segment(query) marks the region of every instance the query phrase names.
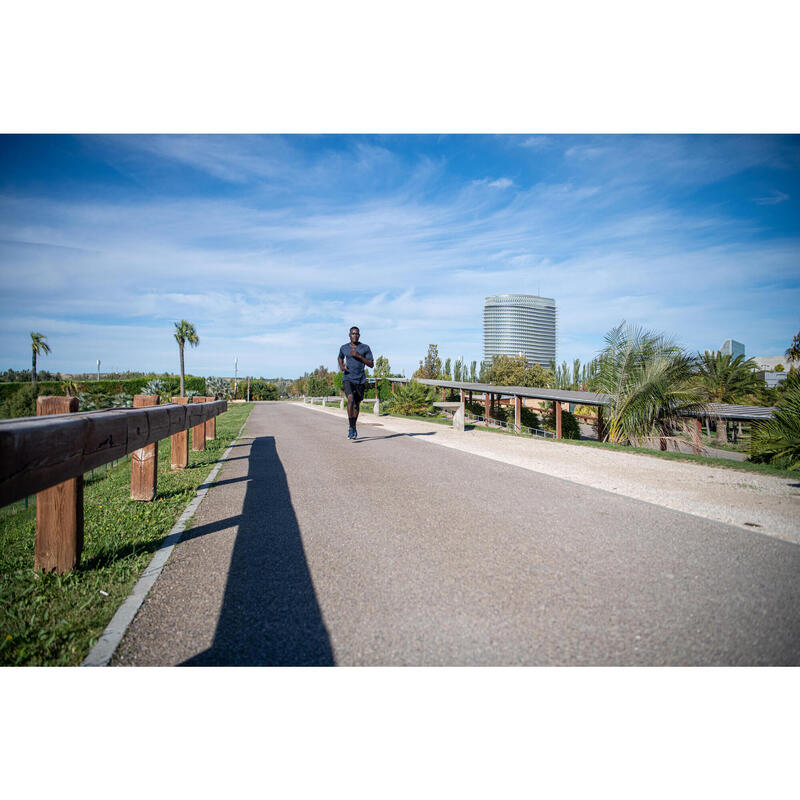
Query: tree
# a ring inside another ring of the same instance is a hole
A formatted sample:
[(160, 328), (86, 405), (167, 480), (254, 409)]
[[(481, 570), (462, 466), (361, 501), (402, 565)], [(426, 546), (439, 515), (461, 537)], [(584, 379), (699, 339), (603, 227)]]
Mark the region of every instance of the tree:
[(451, 358), (446, 358), (444, 366), (441, 376), (442, 380), (451, 380)]
[(469, 381), (474, 383), (478, 381), (477, 368), (477, 361), (472, 361), (470, 365), (470, 370)]
[(174, 335), (179, 347), (180, 363), (180, 397), (186, 396), (184, 391), (185, 385), (184, 350), (186, 342), (193, 347), (199, 346), (199, 338), (193, 324), (185, 320), (174, 323), (175, 330)]
[(538, 364), (529, 365), (524, 356), (520, 355), (514, 356), (500, 355), (493, 357), (491, 365), (487, 368), (482, 380), (496, 385), (538, 387), (542, 388), (552, 386), (553, 381), (551, 373)]
[(314, 372), (307, 376), (305, 389), (307, 394), (313, 397), (328, 396), (333, 394), (334, 380), (334, 373), (330, 373), (326, 367), (320, 365)]
[(424, 360), (419, 362), (419, 367), (411, 377), (416, 378), (431, 379), (435, 380), (439, 379), (442, 369), (442, 364), (438, 352), (438, 346), (435, 344), (429, 344), (428, 352)]
[(37, 382), (37, 375), (36, 371), (37, 363), (37, 355), (41, 354), (46, 355), (52, 351), (46, 341), (46, 336), (37, 332), (30, 332), (32, 347), (32, 384), (35, 386)]
[(377, 379), (391, 376), (390, 364), (388, 358), (380, 354), (375, 361), (374, 371), (374, 375)]
[(651, 332), (636, 326), (625, 327), (624, 321), (606, 334), (604, 347), (597, 359), (597, 370), (591, 384), (591, 389), (609, 395), (610, 401), (603, 410), (607, 420), (605, 440), (616, 443), (628, 444), (654, 437), (661, 438), (661, 449), (666, 449), (667, 437), (685, 421), (683, 414), (696, 412), (706, 409), (706, 397), (695, 378), (695, 360), (676, 343), (662, 334)]
[(800, 331), (793, 338), (792, 343), (789, 348), (785, 351), (785, 355), (789, 361), (800, 361)]
[[(745, 360), (742, 354), (734, 357), (730, 354), (724, 354), (718, 351), (705, 351), (701, 357), (698, 353), (697, 366), (697, 381), (708, 402), (734, 404), (749, 399), (753, 400), (762, 387), (763, 382), (757, 375), (757, 364), (751, 359)], [(717, 438), (722, 442), (727, 442), (727, 422), (719, 420), (717, 424)]]
[(734, 356), (716, 351), (706, 351), (697, 358), (697, 373), (698, 381), (705, 391), (708, 402), (721, 403), (738, 403), (759, 390), (762, 382), (757, 373), (758, 366), (753, 359), (745, 360), (742, 355)]

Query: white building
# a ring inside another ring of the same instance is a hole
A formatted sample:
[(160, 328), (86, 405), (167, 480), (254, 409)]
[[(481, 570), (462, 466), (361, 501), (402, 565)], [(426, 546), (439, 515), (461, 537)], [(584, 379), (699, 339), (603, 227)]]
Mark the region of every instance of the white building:
[(484, 362), (489, 363), (495, 355), (515, 356), (522, 353), (529, 364), (537, 363), (548, 368), (551, 361), (556, 361), (556, 327), (557, 315), (555, 299), (523, 294), (502, 294), (485, 297), (484, 312)]

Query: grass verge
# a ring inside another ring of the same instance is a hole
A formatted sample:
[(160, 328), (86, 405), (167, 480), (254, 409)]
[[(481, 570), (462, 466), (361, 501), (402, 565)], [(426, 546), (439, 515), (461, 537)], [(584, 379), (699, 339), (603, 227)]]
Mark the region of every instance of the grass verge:
[(217, 418), (215, 441), (207, 442), (205, 451), (190, 451), (189, 466), (183, 471), (169, 472), (170, 449), (168, 439), (160, 442), (158, 457), (158, 495), (152, 503), (130, 501), (130, 463), (124, 459), (107, 472), (101, 469), (84, 478), (84, 546), (81, 566), (67, 575), (45, 574), (34, 572), (35, 508), (22, 509), (0, 520), (0, 665), (77, 665), (82, 662), (130, 591), (160, 545), (218, 459), (237, 434), (252, 409), (252, 404), (234, 405)]

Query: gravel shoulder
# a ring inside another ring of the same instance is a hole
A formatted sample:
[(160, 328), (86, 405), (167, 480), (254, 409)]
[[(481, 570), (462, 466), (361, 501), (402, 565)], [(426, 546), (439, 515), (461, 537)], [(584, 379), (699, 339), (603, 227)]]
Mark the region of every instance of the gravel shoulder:
[[(417, 439), (429, 444), (447, 447), (664, 507), (800, 544), (800, 480), (748, 473), (685, 462), (673, 462), (651, 457), (576, 446), (557, 442), (513, 437), (472, 430), (461, 433), (440, 424), (386, 416), (376, 417), (368, 411), (359, 416), (360, 424), (379, 422), (388, 431), (400, 433), (427, 433)], [(297, 408), (299, 413), (322, 413), (341, 417), (345, 425), (346, 413), (342, 410), (294, 402), (286, 404)]]

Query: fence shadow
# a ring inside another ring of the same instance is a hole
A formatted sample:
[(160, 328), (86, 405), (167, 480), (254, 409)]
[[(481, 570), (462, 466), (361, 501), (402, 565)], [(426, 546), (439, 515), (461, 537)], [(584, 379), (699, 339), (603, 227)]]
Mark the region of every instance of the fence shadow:
[[(273, 437), (260, 437), (253, 440), (250, 458), (247, 489), (233, 551), (221, 610), (212, 646), (182, 663), (187, 666), (321, 666), (334, 664), (333, 652), (313, 587), (284, 471), (277, 453)], [(188, 531), (185, 538), (191, 538), (192, 532)]]

